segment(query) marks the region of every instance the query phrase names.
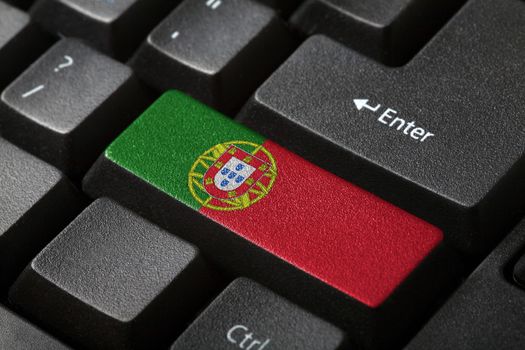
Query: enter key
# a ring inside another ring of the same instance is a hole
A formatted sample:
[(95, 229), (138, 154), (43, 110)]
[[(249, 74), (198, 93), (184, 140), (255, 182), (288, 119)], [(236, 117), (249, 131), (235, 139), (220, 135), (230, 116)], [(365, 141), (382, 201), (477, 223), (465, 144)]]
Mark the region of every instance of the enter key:
[(471, 0), (431, 42), (406, 66), (390, 69), (322, 36), (315, 36), (308, 39), (277, 72), (260, 87), (238, 116), (240, 121), (315, 163), (444, 229), (447, 239), (464, 252), (477, 255), (490, 248), (524, 214), (525, 174), (524, 154), (525, 146), (525, 29), (525, 2), (518, 0), (499, 2), (487, 0)]

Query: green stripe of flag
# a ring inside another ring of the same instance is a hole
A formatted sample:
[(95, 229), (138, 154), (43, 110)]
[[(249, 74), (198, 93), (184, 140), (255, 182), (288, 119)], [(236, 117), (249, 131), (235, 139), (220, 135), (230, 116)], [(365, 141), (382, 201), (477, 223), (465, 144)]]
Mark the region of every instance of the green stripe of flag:
[(148, 109), (109, 146), (105, 153), (106, 157), (171, 196), (197, 210), (200, 209), (200, 204), (193, 198), (188, 188), (188, 175), (193, 164), (200, 155), (212, 147), (220, 143), (237, 140), (248, 141), (261, 144), (266, 140), (261, 136), (204, 105), (177, 91), (171, 91), (166, 93), (160, 98)]

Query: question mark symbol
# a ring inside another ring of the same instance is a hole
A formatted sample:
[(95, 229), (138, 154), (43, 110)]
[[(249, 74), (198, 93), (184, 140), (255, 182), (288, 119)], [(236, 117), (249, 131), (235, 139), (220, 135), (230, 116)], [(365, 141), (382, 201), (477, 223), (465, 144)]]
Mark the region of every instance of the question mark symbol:
[(73, 58), (67, 55), (65, 55), (64, 58), (65, 62), (64, 62), (59, 65), (54, 70), (54, 72), (58, 72), (61, 70), (71, 66), (75, 63), (74, 62)]

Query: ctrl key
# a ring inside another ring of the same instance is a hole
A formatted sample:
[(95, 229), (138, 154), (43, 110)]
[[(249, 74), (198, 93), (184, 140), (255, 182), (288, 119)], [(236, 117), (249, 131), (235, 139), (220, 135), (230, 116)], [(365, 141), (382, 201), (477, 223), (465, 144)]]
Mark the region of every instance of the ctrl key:
[(180, 337), (173, 345), (171, 350), (233, 350), (237, 349), (254, 350), (288, 349), (293, 350), (335, 350), (347, 345), (342, 331), (328, 323), (305, 311), (262, 286), (246, 278), (239, 278), (232, 283), (200, 316)]
[(82, 348), (95, 349), (150, 349), (152, 342), (160, 347), (169, 345), (189, 319), (208, 298), (212, 291), (213, 283), (207, 269), (196, 248), (107, 199), (99, 199), (90, 206), (34, 259), (10, 290), (9, 300), (31, 318), (75, 345), (82, 344)]

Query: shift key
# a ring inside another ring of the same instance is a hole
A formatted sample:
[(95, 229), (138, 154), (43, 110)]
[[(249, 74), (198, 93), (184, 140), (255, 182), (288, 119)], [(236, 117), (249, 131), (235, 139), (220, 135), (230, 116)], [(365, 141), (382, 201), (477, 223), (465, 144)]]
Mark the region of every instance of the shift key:
[[(165, 94), (111, 144), (84, 179), (84, 190), (93, 197), (111, 197), (197, 245), (209, 259), (233, 276), (245, 276), (261, 282), (294, 302), (340, 326), (350, 329), (365, 343), (404, 335), (410, 324), (446, 286), (454, 278), (441, 272), (449, 259), (444, 259), (443, 235), (440, 229), (388, 203), (352, 184), (308, 162), (278, 145), (182, 93), (173, 91)], [(387, 323), (402, 313), (404, 322)], [(423, 283), (430, 275), (433, 283)]]

